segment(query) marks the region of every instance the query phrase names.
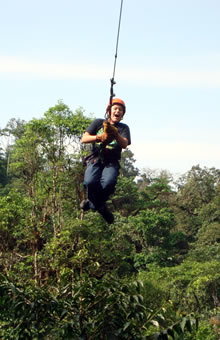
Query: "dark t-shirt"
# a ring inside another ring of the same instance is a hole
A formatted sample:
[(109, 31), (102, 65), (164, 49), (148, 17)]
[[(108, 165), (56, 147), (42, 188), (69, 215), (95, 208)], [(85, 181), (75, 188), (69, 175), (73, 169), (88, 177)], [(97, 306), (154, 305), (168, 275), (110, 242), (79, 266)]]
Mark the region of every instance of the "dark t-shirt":
[[(121, 153), (122, 149), (115, 139), (113, 141), (106, 146), (104, 150), (102, 148), (102, 155), (105, 161), (109, 161), (110, 162), (120, 160), (121, 156)], [(95, 119), (89, 126), (86, 131), (91, 135), (95, 135), (103, 133), (103, 125), (104, 119)], [(113, 125), (118, 128), (118, 132), (122, 137), (127, 138), (129, 146), (131, 143), (130, 131), (128, 126), (125, 124), (120, 122)], [(92, 143), (91, 151), (93, 153), (101, 150), (101, 144), (99, 143)]]

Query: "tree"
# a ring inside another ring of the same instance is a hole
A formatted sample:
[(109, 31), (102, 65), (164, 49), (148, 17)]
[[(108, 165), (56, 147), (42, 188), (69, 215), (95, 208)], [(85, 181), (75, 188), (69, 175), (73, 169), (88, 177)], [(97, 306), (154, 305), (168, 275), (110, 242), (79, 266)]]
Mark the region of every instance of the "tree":
[[(141, 175), (135, 167), (133, 154), (128, 149), (123, 152), (121, 163), (121, 171), (115, 192), (109, 203), (114, 211), (115, 221), (114, 225), (107, 225), (98, 213), (89, 211), (83, 214), (78, 207), (84, 194), (82, 157), (87, 154), (87, 147), (80, 143), (81, 136), (90, 121), (81, 107), (73, 113), (63, 102), (59, 102), (39, 119), (34, 119), (14, 129), (10, 127), (13, 139), (10, 143), (10, 160), (3, 149), (0, 157), (1, 169), (0, 178), (4, 187), (0, 194), (0, 270), (6, 276), (0, 276), (0, 338), (67, 339), (81, 338), (106, 339), (191, 339), (200, 340), (210, 333), (211, 325), (208, 320), (218, 321), (219, 291), (220, 279), (219, 274), (220, 244), (219, 240), (220, 212), (220, 189), (219, 170), (195, 167), (174, 185), (172, 176), (167, 171), (144, 170)], [(193, 327), (196, 321), (194, 313), (204, 314), (199, 334)], [(143, 286), (139, 281), (141, 277)]]
[(121, 155), (121, 168), (120, 170), (121, 176), (126, 177), (132, 177), (134, 178), (139, 175), (139, 171), (138, 168), (135, 167), (134, 164), (136, 160), (134, 159), (134, 155), (130, 149), (128, 148), (124, 150)]
[(213, 200), (216, 195), (216, 187), (219, 180), (220, 175), (220, 171), (214, 168), (206, 168), (202, 169), (198, 166), (194, 166), (184, 177), (180, 178), (179, 187), (176, 199), (176, 216), (178, 224), (179, 229), (186, 232), (191, 240), (194, 240), (198, 231), (201, 227), (203, 223), (202, 210), (206, 208), (209, 203)]
[[(45, 113), (44, 118), (38, 120), (34, 119), (25, 125), (24, 133), (21, 138), (17, 139), (13, 148), (12, 161), (10, 167), (11, 174), (16, 177), (19, 182), (19, 187), (26, 195), (31, 204), (31, 208), (29, 214), (26, 219), (26, 222), (29, 227), (28, 239), (32, 239), (32, 251), (34, 275), (37, 282), (40, 275), (40, 270), (38, 261), (40, 252), (51, 237), (56, 238), (64, 226), (65, 217), (71, 215), (76, 217), (78, 214), (79, 201), (83, 191), (82, 183), (83, 171), (81, 158), (82, 156), (80, 142), (80, 137), (83, 131), (88, 124), (88, 119), (84, 118), (82, 111), (78, 110), (75, 114), (63, 103), (59, 102), (55, 107), (51, 108)], [(70, 204), (72, 207), (71, 211), (69, 208)], [(27, 238), (24, 242), (28, 242)]]
[(0, 153), (0, 188), (5, 186), (6, 185), (8, 181), (7, 174), (7, 160), (5, 158), (3, 153)]
[(13, 118), (9, 120), (9, 121), (4, 129), (0, 129), (0, 136), (2, 143), (6, 161), (7, 166), (6, 167), (6, 174), (8, 178), (8, 182), (9, 180), (9, 167), (11, 159), (11, 155), (14, 142), (18, 139), (21, 138), (24, 132), (25, 121), (23, 120)]
[(141, 197), (145, 208), (156, 208), (161, 209), (162, 207), (166, 207), (171, 206), (172, 199), (175, 194), (171, 186), (172, 181), (172, 177), (168, 172), (164, 171), (157, 172), (153, 170), (145, 169), (141, 175), (138, 181), (138, 185)]

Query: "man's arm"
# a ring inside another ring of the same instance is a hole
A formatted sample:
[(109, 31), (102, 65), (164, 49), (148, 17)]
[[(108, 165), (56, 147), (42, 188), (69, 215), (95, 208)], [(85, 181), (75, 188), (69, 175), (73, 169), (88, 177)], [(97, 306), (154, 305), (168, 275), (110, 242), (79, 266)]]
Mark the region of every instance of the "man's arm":
[(128, 139), (124, 137), (123, 137), (119, 134), (117, 134), (116, 139), (121, 148), (125, 149), (128, 145)]
[(92, 135), (87, 132), (85, 132), (82, 137), (81, 140), (82, 143), (93, 143), (97, 141), (97, 137), (96, 135)]
[(108, 144), (112, 139), (112, 137), (109, 137), (105, 132), (99, 135), (93, 135), (87, 132), (85, 132), (82, 137), (81, 142), (84, 143), (92, 143), (99, 142), (104, 143), (104, 142)]
[[(85, 132), (82, 137), (81, 142), (84, 143), (88, 143), (103, 142), (107, 140), (108, 138), (107, 134), (105, 133), (104, 133), (100, 135), (93, 135), (87, 132)], [(125, 149), (128, 145), (128, 140), (127, 138), (122, 136), (117, 132), (115, 135), (115, 138), (121, 148)]]

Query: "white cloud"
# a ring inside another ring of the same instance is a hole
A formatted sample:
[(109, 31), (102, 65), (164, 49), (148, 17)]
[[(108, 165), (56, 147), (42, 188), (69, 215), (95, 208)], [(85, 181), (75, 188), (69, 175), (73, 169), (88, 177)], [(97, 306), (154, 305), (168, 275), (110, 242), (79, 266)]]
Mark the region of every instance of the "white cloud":
[(135, 153), (139, 156), (146, 158), (156, 159), (160, 158), (161, 159), (174, 159), (179, 160), (183, 158), (186, 159), (199, 159), (208, 160), (212, 159), (220, 162), (220, 155), (219, 151), (220, 145), (204, 143), (177, 142), (170, 143), (172, 142), (154, 143), (156, 142), (144, 142), (142, 143), (138, 142), (132, 147), (135, 149)]
[[(127, 82), (132, 82), (140, 85), (171, 87), (220, 87), (220, 69), (212, 70), (197, 69), (195, 70), (184, 70), (179, 68), (173, 69), (159, 68), (134, 68), (130, 67), (126, 68), (120, 67), (117, 73), (117, 77)], [(45, 63), (14, 57), (0, 57), (0, 73), (11, 74), (19, 74), (44, 78), (64, 78), (101, 79), (106, 79), (106, 75), (111, 74), (111, 66), (80, 64)]]
[(188, 170), (194, 165), (200, 164), (202, 166), (213, 167), (220, 168), (220, 156), (219, 151), (220, 145), (214, 144), (203, 143), (181, 142), (181, 141), (172, 143), (168, 142), (161, 143), (153, 142), (154, 141), (146, 142), (144, 141), (143, 143), (139, 142), (136, 143), (130, 147), (134, 155), (137, 162), (138, 166), (143, 167), (150, 167), (157, 168), (166, 169), (172, 172), (184, 172)]
[(220, 70), (213, 71), (197, 70), (170, 69), (136, 69), (132, 69), (126, 70), (121, 69), (118, 73), (118, 77), (123, 79), (130, 80), (143, 84), (151, 86), (175, 87), (204, 87), (208, 88), (213, 87), (220, 87)]
[(0, 57), (0, 73), (15, 73), (13, 74), (20, 73), (45, 78), (87, 78), (91, 79), (95, 78), (105, 78), (109, 71), (100, 66), (73, 64), (65, 64), (45, 63), (34, 61), (26, 60), (21, 58), (11, 57)]

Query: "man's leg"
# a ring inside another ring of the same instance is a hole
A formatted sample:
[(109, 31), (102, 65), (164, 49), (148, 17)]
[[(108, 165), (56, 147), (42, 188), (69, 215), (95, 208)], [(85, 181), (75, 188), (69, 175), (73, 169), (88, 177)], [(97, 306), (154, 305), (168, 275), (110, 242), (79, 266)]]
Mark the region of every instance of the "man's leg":
[(84, 177), (84, 185), (86, 189), (87, 197), (89, 201), (89, 208), (95, 210), (99, 209), (102, 204), (102, 197), (101, 199), (102, 191), (102, 187), (100, 183), (101, 175), (102, 175), (103, 165), (97, 160), (95, 160), (97, 161), (91, 160), (87, 166)]
[(103, 170), (101, 176), (100, 181), (102, 189), (101, 197), (103, 202), (106, 202), (111, 194), (113, 194), (115, 189), (115, 186), (117, 182), (117, 178), (119, 174), (119, 165), (116, 163), (111, 163), (107, 165), (106, 165)]
[(97, 161), (98, 162), (90, 162), (87, 167), (84, 178), (84, 185), (87, 191), (87, 195), (88, 201), (83, 203), (81, 207), (86, 211), (88, 207), (94, 210), (97, 210), (108, 223), (111, 224), (114, 222), (114, 217), (107, 207), (106, 202), (111, 194), (114, 192), (115, 186), (117, 182), (117, 178), (119, 173), (119, 164), (111, 164), (103, 166), (101, 162)]
[(105, 166), (102, 172), (102, 173), (100, 181), (102, 189), (101, 195), (102, 201), (103, 202), (101, 207), (98, 211), (106, 221), (110, 224), (114, 223), (114, 216), (111, 212), (106, 205), (106, 202), (111, 194), (114, 192), (115, 186), (117, 182), (117, 178), (119, 173), (119, 166), (116, 164), (110, 164)]

